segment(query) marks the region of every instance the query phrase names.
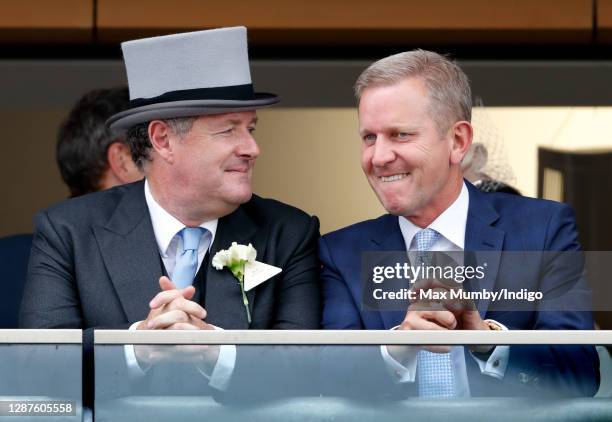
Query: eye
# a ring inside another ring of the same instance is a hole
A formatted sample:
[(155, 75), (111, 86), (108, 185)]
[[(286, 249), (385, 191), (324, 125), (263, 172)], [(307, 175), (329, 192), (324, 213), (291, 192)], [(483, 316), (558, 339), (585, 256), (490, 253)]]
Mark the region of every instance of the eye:
[(415, 140), (418, 134), (415, 132), (408, 132), (398, 131), (394, 133), (393, 132), (392, 137), (395, 139), (400, 142), (410, 142)]
[(224, 130), (221, 130), (216, 133), (216, 135), (227, 136), (232, 134), (235, 128), (231, 127)]
[(365, 134), (362, 138), (363, 142), (367, 145), (373, 145), (376, 140), (376, 135), (374, 134)]
[(254, 127), (249, 127), (248, 130), (250, 134), (253, 134), (255, 132), (256, 128)]

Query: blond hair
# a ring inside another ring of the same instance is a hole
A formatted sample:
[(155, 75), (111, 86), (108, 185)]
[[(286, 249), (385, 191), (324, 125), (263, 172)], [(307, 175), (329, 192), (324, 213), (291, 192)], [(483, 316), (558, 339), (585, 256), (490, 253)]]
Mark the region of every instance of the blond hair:
[(354, 86), (355, 95), (359, 103), (365, 88), (394, 85), (405, 79), (413, 77), (422, 79), (426, 87), (429, 99), (430, 115), (435, 122), (440, 133), (444, 133), (457, 121), (471, 121), (472, 100), (470, 87), (468, 78), (461, 68), (453, 61), (435, 52), (418, 49), (412, 51), (396, 54), (377, 61), (370, 65), (358, 78)]

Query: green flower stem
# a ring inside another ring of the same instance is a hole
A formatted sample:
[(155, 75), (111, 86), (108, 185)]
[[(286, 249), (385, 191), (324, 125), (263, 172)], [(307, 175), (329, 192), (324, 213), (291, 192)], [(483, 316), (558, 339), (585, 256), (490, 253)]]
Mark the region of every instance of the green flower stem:
[(243, 304), (244, 304), (247, 316), (248, 323), (250, 324), (251, 322), (251, 316), (249, 308), (249, 302), (244, 289), (244, 275), (242, 274), (239, 280), (239, 283), (242, 295), (243, 300)]

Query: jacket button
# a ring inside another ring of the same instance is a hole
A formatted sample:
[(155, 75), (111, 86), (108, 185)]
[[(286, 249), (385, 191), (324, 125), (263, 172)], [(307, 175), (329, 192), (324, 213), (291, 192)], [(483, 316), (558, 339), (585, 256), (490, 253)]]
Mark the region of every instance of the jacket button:
[(492, 365), (494, 368), (498, 368), (500, 364), (499, 360), (495, 360)]

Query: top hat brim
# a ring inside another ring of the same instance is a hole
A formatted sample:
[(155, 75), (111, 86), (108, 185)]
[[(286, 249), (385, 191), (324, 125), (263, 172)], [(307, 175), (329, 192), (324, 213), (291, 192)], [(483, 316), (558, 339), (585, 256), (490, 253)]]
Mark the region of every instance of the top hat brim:
[(254, 110), (272, 105), (279, 102), (280, 98), (274, 94), (260, 93), (255, 93), (253, 99), (245, 100), (214, 100), (216, 99), (174, 101), (158, 103), (131, 108), (111, 116), (106, 123), (110, 130), (116, 133), (123, 133), (135, 125), (153, 120), (204, 115), (210, 115)]

